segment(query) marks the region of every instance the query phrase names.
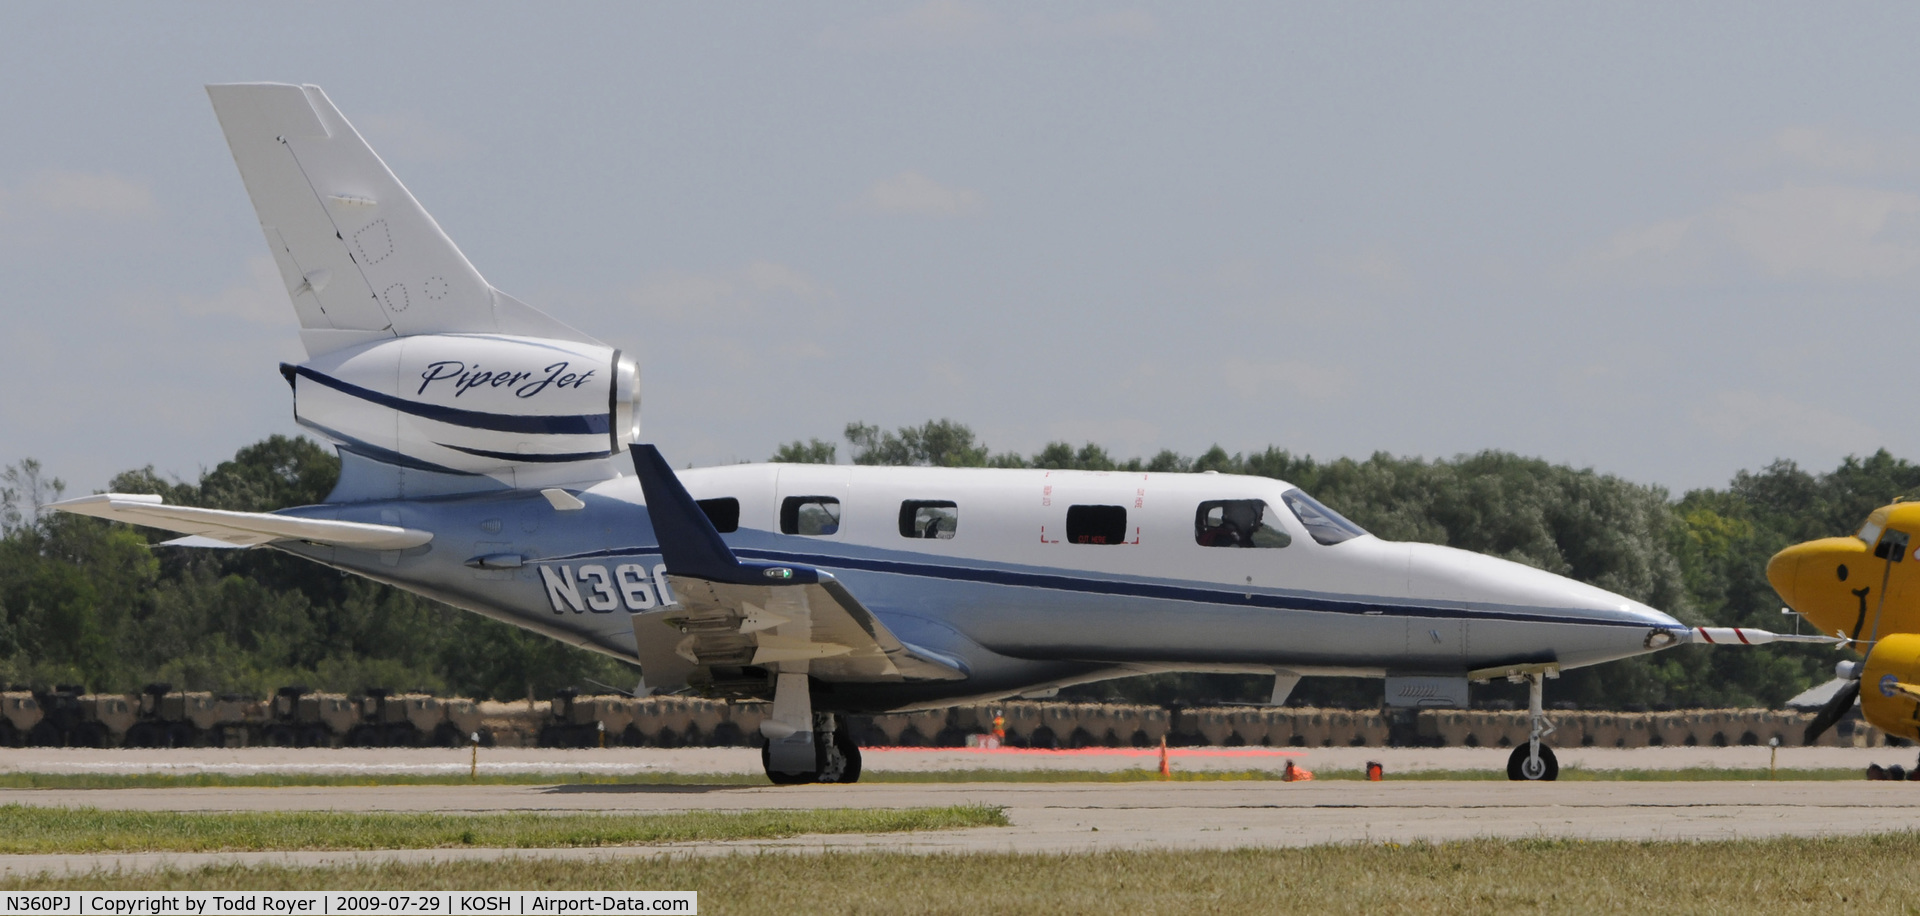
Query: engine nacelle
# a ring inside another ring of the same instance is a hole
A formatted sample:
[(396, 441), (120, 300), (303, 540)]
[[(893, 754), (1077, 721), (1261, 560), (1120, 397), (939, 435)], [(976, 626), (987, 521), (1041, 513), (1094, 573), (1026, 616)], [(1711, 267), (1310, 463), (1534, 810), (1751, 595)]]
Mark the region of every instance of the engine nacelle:
[(1865, 661), (1861, 676), (1860, 700), (1862, 716), (1871, 724), (1889, 734), (1920, 741), (1920, 699), (1894, 685), (1920, 685), (1920, 634), (1883, 635), (1873, 647)]
[(305, 427), (366, 458), (413, 469), (493, 475), (529, 465), (549, 467), (604, 459), (622, 452), (638, 433), (638, 368), (615, 348), (560, 340), (497, 335), (443, 334), (402, 337), (324, 354), (298, 366), (283, 365), (282, 370), (294, 387), (296, 419)]

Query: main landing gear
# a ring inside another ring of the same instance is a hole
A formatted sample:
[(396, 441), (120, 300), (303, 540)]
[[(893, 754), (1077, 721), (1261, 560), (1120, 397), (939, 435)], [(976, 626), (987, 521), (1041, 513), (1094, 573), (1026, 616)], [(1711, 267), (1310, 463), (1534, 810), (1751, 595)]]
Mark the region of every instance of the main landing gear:
[(851, 737), (844, 720), (831, 713), (813, 713), (814, 726), (811, 735), (812, 759), (809, 767), (791, 772), (776, 769), (772, 760), (774, 747), (772, 742), (762, 748), (761, 756), (766, 775), (775, 785), (790, 785), (814, 783), (835, 783), (848, 784), (857, 782), (862, 766), (860, 749)]
[(1530, 736), (1526, 744), (1515, 747), (1508, 761), (1507, 773), (1511, 781), (1552, 781), (1557, 779), (1558, 765), (1552, 750), (1543, 740), (1555, 731), (1555, 725), (1544, 715), (1543, 700), (1543, 681), (1549, 671), (1534, 671), (1509, 676), (1510, 682), (1527, 682), (1529, 693)]
[(766, 776), (777, 786), (813, 783), (852, 783), (858, 780), (861, 769), (860, 751), (843, 720), (831, 713), (812, 711), (808, 677), (805, 673), (783, 672), (775, 677), (773, 709), (760, 727), (766, 741), (761, 755)]

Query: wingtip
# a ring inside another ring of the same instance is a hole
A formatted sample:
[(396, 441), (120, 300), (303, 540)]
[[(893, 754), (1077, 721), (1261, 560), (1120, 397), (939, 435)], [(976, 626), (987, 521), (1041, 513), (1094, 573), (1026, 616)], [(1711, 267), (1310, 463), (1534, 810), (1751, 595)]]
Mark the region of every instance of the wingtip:
[(69, 511), (79, 507), (117, 503), (132, 503), (150, 505), (164, 505), (164, 498), (156, 494), (137, 494), (103, 493), (69, 499), (47, 504), (51, 508)]

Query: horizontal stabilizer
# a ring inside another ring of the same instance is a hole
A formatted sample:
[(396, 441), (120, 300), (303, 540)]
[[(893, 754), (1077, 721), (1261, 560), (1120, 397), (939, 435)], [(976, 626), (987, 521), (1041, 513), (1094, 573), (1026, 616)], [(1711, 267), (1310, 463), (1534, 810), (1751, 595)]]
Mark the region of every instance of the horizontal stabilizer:
[[(369, 550), (398, 550), (421, 546), (433, 540), (430, 532), (388, 525), (165, 505), (159, 495), (101, 494), (53, 503), (51, 507), (59, 510), (183, 533), (237, 547), (251, 547), (282, 540), (293, 540)], [(197, 546), (188, 539), (177, 539), (171, 543), (183, 546)]]

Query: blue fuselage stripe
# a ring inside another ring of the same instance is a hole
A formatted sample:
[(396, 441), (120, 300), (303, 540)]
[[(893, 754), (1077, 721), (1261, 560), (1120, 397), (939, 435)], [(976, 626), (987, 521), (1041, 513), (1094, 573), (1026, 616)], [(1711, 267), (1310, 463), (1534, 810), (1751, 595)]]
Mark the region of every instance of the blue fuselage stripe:
[(474, 429), (533, 434), (604, 435), (610, 431), (610, 420), (606, 414), (569, 415), (521, 415), (499, 414), (424, 404), (370, 390), (323, 374), (304, 366), (294, 367), (296, 373), (317, 383), (357, 398), (423, 418)]
[[(1579, 616), (1542, 610), (1510, 610), (1491, 608), (1466, 608), (1390, 602), (1364, 598), (1336, 599), (1145, 582), (869, 558), (805, 554), (759, 548), (734, 547), (733, 552), (743, 559), (820, 567), (830, 572), (841, 569), (1007, 586), (1218, 605), (1373, 616), (1489, 620), (1645, 628), (1656, 625), (1650, 622)], [(660, 552), (657, 546), (635, 546), (540, 558), (533, 562), (550, 563)]]

